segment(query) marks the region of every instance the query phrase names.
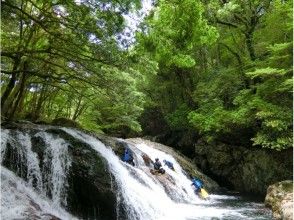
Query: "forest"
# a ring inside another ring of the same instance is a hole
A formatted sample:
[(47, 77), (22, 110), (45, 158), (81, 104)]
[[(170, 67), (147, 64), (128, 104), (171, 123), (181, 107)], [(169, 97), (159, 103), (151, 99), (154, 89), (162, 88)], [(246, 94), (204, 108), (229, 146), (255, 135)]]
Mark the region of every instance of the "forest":
[(292, 21), (293, 9), (291, 0), (158, 0), (152, 1), (152, 8), (135, 30), (128, 29), (125, 17), (130, 13), (142, 11), (142, 2), (138, 0), (98, 0), (2, 0), (1, 5), (1, 121), (27, 120), (42, 123), (50, 123), (53, 119), (62, 118), (73, 120), (86, 129), (100, 133), (115, 134), (122, 132), (139, 136), (144, 134), (144, 124), (150, 122), (153, 111), (160, 112), (160, 119), (152, 122), (156, 124), (165, 123), (170, 131), (191, 131), (208, 142), (226, 139), (232, 137), (242, 142), (262, 148), (269, 148), (279, 151), (292, 147), (293, 118), (292, 113), (293, 103), (292, 91), (293, 31)]

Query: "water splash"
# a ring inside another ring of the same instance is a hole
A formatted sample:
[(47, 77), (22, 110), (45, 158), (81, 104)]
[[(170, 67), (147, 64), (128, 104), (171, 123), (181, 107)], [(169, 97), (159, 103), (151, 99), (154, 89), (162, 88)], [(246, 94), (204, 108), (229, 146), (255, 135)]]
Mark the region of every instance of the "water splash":
[[(225, 200), (229, 198), (239, 199), (235, 197), (216, 195), (211, 195), (211, 199), (208, 201), (201, 200), (195, 195), (190, 181), (185, 174), (180, 165), (171, 155), (146, 145), (146, 144), (129, 144), (129, 148), (133, 151), (135, 155), (136, 166), (134, 167), (121, 161), (110, 148), (108, 148), (96, 138), (72, 129), (64, 128), (63, 130), (74, 137), (88, 144), (102, 156), (107, 160), (109, 168), (114, 176), (118, 186), (119, 190), (118, 194), (121, 195), (121, 199), (125, 206), (128, 215), (128, 219), (149, 220), (168, 220), (172, 219), (183, 220), (194, 220), (199, 219), (203, 220), (215, 217), (222, 219), (250, 219), (250, 214), (246, 213), (250, 208), (248, 207), (244, 209), (241, 207), (227, 206), (223, 209), (219, 203), (221, 199)], [(153, 159), (156, 157), (173, 162), (176, 173), (166, 167), (167, 175), (174, 181), (168, 181), (164, 178), (150, 174), (149, 169), (145, 164), (141, 156), (144, 152)], [(268, 215), (254, 216), (255, 219), (270, 219)], [(176, 192), (172, 195), (167, 192), (166, 187), (171, 191)]]
[(4, 158), (6, 152), (7, 144), (9, 137), (9, 130), (7, 130), (1, 129), (1, 154), (0, 161), (1, 165)]
[[(264, 209), (257, 204), (240, 202), (240, 199), (234, 196), (222, 195), (211, 195), (209, 201), (200, 200), (194, 193), (191, 183), (174, 157), (169, 154), (143, 143), (138, 144), (129, 142), (128, 146), (134, 153), (136, 163), (135, 167), (121, 161), (113, 151), (96, 138), (73, 129), (63, 128), (63, 130), (72, 136), (89, 145), (107, 161), (109, 170), (114, 177), (111, 181), (111, 186), (117, 188), (117, 219), (123, 219), (119, 214), (122, 207), (125, 211), (129, 220), (168, 220), (172, 219), (183, 220), (210, 220), (215, 217), (219, 219), (270, 219), (270, 213), (257, 213)], [(45, 219), (51, 215), (66, 220), (75, 218), (64, 211), (61, 206), (66, 207), (67, 189), (68, 182), (67, 177), (71, 164), (71, 159), (68, 149), (68, 142), (44, 131), (39, 132), (33, 137), (41, 138), (44, 143), (44, 154), (41, 162), (36, 153), (32, 151), (32, 145), (30, 135), (19, 132), (12, 136), (8, 131), (4, 130), (1, 141), (1, 159), (5, 156), (6, 142), (17, 151), (17, 160), (26, 163), (27, 170), (26, 177), (29, 182), (25, 182), (3, 167), (1, 173), (2, 180), (1, 217), (5, 219)], [(161, 160), (166, 159), (174, 163), (175, 172), (165, 167), (167, 174), (163, 176), (155, 176), (150, 173), (149, 167), (145, 165), (142, 156), (143, 152), (153, 159), (157, 157)], [(43, 193), (36, 194), (33, 189), (40, 189)], [(233, 203), (226, 202), (233, 201)]]
[(42, 192), (43, 187), (42, 186), (42, 176), (39, 164), (39, 159), (37, 154), (36, 153), (32, 151), (32, 147), (31, 138), (29, 134), (26, 134), (21, 132), (17, 132), (16, 139), (17, 143), (19, 144), (18, 146), (23, 153), (22, 158), (23, 156), (23, 160), (25, 160), (27, 169), (27, 179), (29, 186), (33, 187), (37, 189), (37, 191)]
[(58, 218), (66, 220), (72, 220), (77, 219), (68, 213), (64, 210), (59, 207), (54, 206), (51, 201), (41, 195), (37, 193), (24, 181), (6, 168), (0, 165), (1, 171), (1, 219), (7, 219), (5, 220), (14, 219), (54, 219)]
[(62, 206), (66, 207), (67, 203), (67, 195), (66, 191), (68, 186), (68, 180), (67, 178), (71, 164), (71, 158), (68, 149), (69, 144), (64, 141), (63, 139), (55, 137), (48, 133), (42, 131), (36, 134), (35, 137), (40, 137), (44, 140), (46, 147), (44, 154), (43, 164), (42, 171), (44, 179), (44, 189), (47, 195), (51, 195), (53, 203), (57, 206), (63, 205)]
[(12, 133), (5, 129), (1, 129), (1, 164), (5, 157), (8, 143), (12, 151), (13, 151), (11, 160), (14, 161), (13, 167), (15, 167), (17, 174), (21, 177), (26, 179), (29, 186), (30, 186), (39, 192), (52, 198), (53, 204), (57, 207), (63, 205), (65, 208), (67, 204), (67, 192), (66, 192), (68, 184), (67, 177), (71, 164), (71, 158), (68, 151), (68, 144), (63, 139), (54, 137), (54, 136), (44, 131), (39, 132), (33, 137), (37, 138), (40, 137), (44, 142), (44, 146), (39, 147), (44, 148), (43, 161), (39, 160), (37, 153), (32, 150), (31, 136), (27, 133), (17, 131)]

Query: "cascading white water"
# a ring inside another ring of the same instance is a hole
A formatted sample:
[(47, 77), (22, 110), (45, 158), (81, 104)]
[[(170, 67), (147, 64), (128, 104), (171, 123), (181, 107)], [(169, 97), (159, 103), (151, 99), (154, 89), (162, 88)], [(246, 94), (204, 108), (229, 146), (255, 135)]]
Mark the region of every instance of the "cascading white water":
[[(17, 130), (13, 135), (8, 131), (10, 130), (1, 129), (1, 164), (4, 159), (7, 148), (7, 142), (15, 152), (14, 157), (17, 168), (17, 173), (22, 177), (28, 179), (24, 186), (24, 182), (20, 183), (15, 178), (14, 180), (15, 184), (19, 184), (24, 187), (29, 188), (33, 188), (42, 196), (51, 195), (51, 203), (52, 209), (62, 210), (61, 205), (66, 208), (66, 199), (67, 195), (66, 190), (68, 184), (67, 181), (67, 176), (69, 168), (71, 164), (71, 159), (68, 153), (68, 144), (62, 139), (53, 137), (52, 135), (42, 131), (37, 133), (34, 137), (41, 137), (45, 144), (45, 151), (43, 157), (43, 166), (40, 168), (40, 161), (37, 154), (32, 151), (32, 144), (30, 135)], [(7, 201), (1, 204), (5, 207), (3, 215), (6, 216), (8, 211), (9, 214), (11, 209), (6, 209), (9, 202), (13, 203), (13, 197), (20, 197), (17, 195), (7, 196), (9, 194), (3, 193), (1, 200)], [(2, 192), (7, 191), (7, 186), (4, 184), (10, 184), (11, 180), (8, 179), (7, 182), (2, 181)], [(18, 211), (19, 215), (24, 211), (21, 207)], [(3, 168), (5, 176), (7, 174), (6, 169)], [(8, 198), (12, 199), (12, 201), (4, 200)], [(16, 211), (18, 202), (16, 202), (15, 207)], [(14, 218), (6, 218), (10, 220)]]
[(1, 164), (6, 151), (6, 146), (9, 136), (9, 130), (2, 130), (1, 128), (1, 152), (0, 150), (1, 155), (0, 160), (0, 162)]
[(34, 135), (37, 137), (41, 137), (45, 141), (46, 147), (44, 156), (44, 160), (43, 173), (47, 173), (44, 176), (44, 189), (47, 195), (50, 191), (51, 192), (53, 204), (56, 206), (62, 205), (66, 207), (67, 203), (67, 198), (66, 189), (68, 185), (67, 179), (67, 175), (71, 164), (71, 160), (70, 156), (68, 152), (68, 144), (63, 139), (54, 137), (52, 135), (42, 131)]
[[(110, 148), (108, 148), (101, 142), (97, 139), (91, 136), (72, 129), (64, 128), (63, 130), (74, 137), (88, 144), (107, 160), (109, 167), (117, 182), (122, 199), (127, 209), (128, 218), (132, 220), (166, 220), (175, 219), (179, 220), (198, 219), (210, 219), (214, 217), (222, 218), (227, 216), (229, 220), (235, 218), (242, 219), (251, 219), (242, 213), (242, 209), (224, 208), (213, 207), (214, 204), (218, 204), (221, 197), (212, 195), (210, 201), (205, 201), (201, 200), (195, 195), (191, 186), (191, 182), (184, 173), (180, 165), (172, 156), (161, 151), (150, 147), (145, 144), (128, 145), (135, 154), (136, 166), (134, 167), (121, 161)], [(145, 165), (141, 156), (144, 152), (153, 158), (157, 157), (162, 160), (166, 159), (174, 163), (175, 172), (166, 168), (167, 173), (173, 179), (174, 183), (167, 181), (165, 187), (162, 184), (165, 180), (158, 181), (159, 177), (154, 176), (149, 172), (149, 168)], [(164, 188), (166, 187), (177, 192), (172, 197)], [(228, 216), (234, 216), (230, 218)], [(254, 219), (260, 219), (255, 217)]]
[(17, 153), (15, 156), (16, 163), (17, 165), (17, 169), (21, 176), (25, 177), (24, 176), (24, 168), (23, 166), (25, 163), (27, 168), (26, 173), (26, 177), (31, 187), (33, 187), (33, 183), (37, 190), (41, 192), (42, 188), (42, 178), (39, 166), (39, 159), (37, 158), (37, 154), (32, 151), (31, 146), (31, 141), (30, 136), (19, 131), (18, 131), (13, 135), (16, 137), (12, 138), (13, 137), (9, 135), (9, 130), (1, 130), (1, 164), (3, 160), (4, 159), (7, 147), (7, 143), (11, 144), (10, 145)]
[[(128, 142), (128, 146), (134, 153), (136, 165), (135, 167), (121, 161), (119, 157), (109, 148), (96, 138), (73, 129), (63, 128), (68, 134), (92, 147), (100, 155), (106, 159), (110, 171), (115, 178), (111, 180), (117, 187), (117, 214), (121, 207), (119, 203), (124, 207), (129, 220), (194, 220), (199, 219), (210, 220), (214, 217), (226, 219), (269, 219), (267, 215), (255, 216), (251, 218), (248, 212), (252, 212), (256, 209), (249, 204), (243, 203), (244, 207), (240, 206), (224, 205), (224, 201), (228, 200), (237, 202), (238, 198), (232, 196), (210, 195), (210, 201), (202, 201), (195, 195), (190, 181), (174, 157), (143, 142), (141, 143)], [(39, 217), (43, 219), (50, 219), (50, 215), (66, 220), (75, 219), (70, 215), (60, 207), (66, 207), (67, 176), (71, 165), (71, 159), (68, 149), (69, 144), (64, 140), (42, 130), (33, 136), (37, 138), (41, 138), (45, 145), (43, 156), (42, 167), (37, 154), (32, 151), (31, 139), (29, 135), (18, 131), (12, 135), (6, 130), (1, 130), (1, 161), (5, 160), (6, 144), (10, 142), (10, 146), (17, 152), (17, 162), (26, 163), (27, 171), (26, 175), (27, 183), (2, 166), (1, 173), (2, 182), (1, 213), (2, 219), (30, 219)], [(160, 176), (151, 175), (149, 167), (145, 165), (142, 156), (143, 152), (153, 159), (159, 158), (161, 162), (165, 159), (174, 163), (175, 172), (164, 166), (167, 174)], [(42, 192), (37, 194), (35, 190)]]
[(6, 168), (1, 165), (1, 219), (5, 220), (28, 219), (41, 219), (45, 220), (54, 219), (57, 217), (61, 219), (72, 220), (77, 219), (59, 207), (57, 207), (49, 200), (40, 194), (35, 192), (28, 183), (24, 181)]
[[(115, 178), (118, 183), (118, 186), (126, 206), (129, 219), (142, 219), (157, 220), (164, 219), (166, 211), (163, 211), (167, 208), (169, 208), (172, 206), (172, 202), (166, 194), (162, 186), (154, 182), (145, 172), (140, 169), (129, 167), (121, 161), (119, 159), (113, 152), (112, 150), (108, 148), (100, 141), (93, 137), (74, 130), (65, 128), (66, 129), (62, 129), (76, 138), (87, 143), (95, 150), (103, 156), (107, 160), (110, 169)], [(140, 182), (130, 174), (130, 169), (135, 169), (136, 174), (140, 179)], [(154, 198), (156, 198), (160, 197), (160, 200)], [(144, 185), (141, 181), (143, 181)]]
[(29, 134), (25, 134), (21, 132), (17, 132), (16, 139), (16, 140), (19, 145), (18, 144), (18, 149), (23, 152), (23, 157), (25, 160), (27, 167), (27, 178), (29, 186), (32, 187), (34, 186), (39, 192), (42, 192), (43, 187), (42, 176), (41, 171), (39, 165), (39, 161), (38, 157), (36, 153), (32, 151), (32, 146), (31, 139)]

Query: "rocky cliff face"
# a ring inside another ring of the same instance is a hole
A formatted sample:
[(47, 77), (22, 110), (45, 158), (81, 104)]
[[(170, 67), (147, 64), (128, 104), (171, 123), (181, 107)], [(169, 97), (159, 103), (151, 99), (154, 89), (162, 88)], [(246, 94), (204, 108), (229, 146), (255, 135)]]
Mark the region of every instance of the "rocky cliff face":
[(242, 192), (248, 192), (262, 195), (266, 195), (266, 190), (269, 185), (281, 180), (292, 179), (293, 174), (292, 170), (293, 158), (292, 149), (279, 152), (256, 148), (247, 148), (239, 146), (235, 146), (220, 144), (209, 145), (203, 142), (198, 142), (195, 147), (195, 153), (196, 155), (194, 161), (205, 173), (211, 176), (221, 184)]
[(265, 204), (272, 209), (274, 219), (288, 220), (292, 220), (293, 218), (293, 181), (287, 180), (289, 181), (285, 181), (279, 182), (269, 186), (267, 190), (267, 194), (265, 200)]

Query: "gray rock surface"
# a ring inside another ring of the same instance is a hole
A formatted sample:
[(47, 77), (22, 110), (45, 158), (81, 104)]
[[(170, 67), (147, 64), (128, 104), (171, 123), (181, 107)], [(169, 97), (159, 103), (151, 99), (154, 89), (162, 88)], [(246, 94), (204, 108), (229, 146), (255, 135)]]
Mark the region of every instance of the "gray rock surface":
[(288, 180), (286, 181), (279, 182), (269, 186), (267, 190), (267, 194), (265, 200), (265, 205), (271, 208), (273, 212), (273, 215), (274, 219), (285, 220), (293, 220), (293, 181)]
[(271, 184), (286, 179), (292, 179), (293, 175), (292, 167), (293, 159), (292, 149), (285, 150), (280, 152), (276, 151), (257, 148), (247, 148), (240, 146), (234, 146), (223, 144), (212, 144), (210, 145), (202, 142), (198, 142), (195, 147), (196, 156), (194, 160), (195, 162), (201, 169), (205, 173), (213, 177), (221, 183), (233, 189), (238, 191), (257, 194), (265, 196), (267, 187)]

